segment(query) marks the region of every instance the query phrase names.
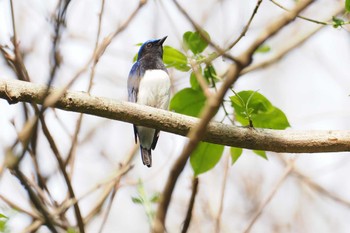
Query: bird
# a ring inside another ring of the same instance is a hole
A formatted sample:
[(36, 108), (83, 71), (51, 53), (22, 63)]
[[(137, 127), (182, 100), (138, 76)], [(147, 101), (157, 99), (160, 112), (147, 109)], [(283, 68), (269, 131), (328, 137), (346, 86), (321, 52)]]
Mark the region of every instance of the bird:
[[(167, 37), (167, 36), (160, 39), (154, 39), (144, 42), (141, 46), (138, 52), (138, 56), (137, 60), (133, 65), (129, 73), (127, 84), (128, 92), (128, 101), (139, 104), (167, 110), (169, 106), (170, 94), (170, 88), (171, 84), (169, 74), (167, 69), (163, 62), (163, 44)], [(151, 150), (155, 149), (159, 136), (160, 131), (156, 129), (135, 125), (133, 125), (134, 130), (135, 144), (139, 139), (141, 156), (144, 165), (148, 167), (152, 167), (152, 155)]]

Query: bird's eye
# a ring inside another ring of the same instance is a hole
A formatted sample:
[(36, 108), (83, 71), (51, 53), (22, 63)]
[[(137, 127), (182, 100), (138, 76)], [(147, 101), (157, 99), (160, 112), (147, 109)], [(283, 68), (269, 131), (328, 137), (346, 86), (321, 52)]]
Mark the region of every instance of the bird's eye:
[(149, 43), (147, 44), (146, 45), (147, 49), (148, 48), (152, 47), (152, 45), (153, 44)]

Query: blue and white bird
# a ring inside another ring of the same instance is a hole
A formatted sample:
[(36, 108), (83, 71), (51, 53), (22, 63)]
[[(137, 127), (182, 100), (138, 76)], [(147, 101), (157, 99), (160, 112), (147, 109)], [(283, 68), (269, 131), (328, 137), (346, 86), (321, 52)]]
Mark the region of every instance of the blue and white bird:
[[(127, 86), (128, 86), (128, 101), (157, 108), (164, 109), (168, 109), (170, 96), (170, 79), (166, 68), (163, 62), (163, 44), (167, 37), (166, 35), (165, 38), (146, 41), (140, 48), (138, 54), (138, 58), (135, 64), (134, 63), (129, 74)], [(138, 126), (134, 125), (135, 143), (137, 143), (137, 137), (139, 140), (142, 160), (144, 165), (151, 167), (152, 163), (152, 159), (151, 150), (155, 150), (159, 135), (159, 130), (154, 129), (142, 126)]]

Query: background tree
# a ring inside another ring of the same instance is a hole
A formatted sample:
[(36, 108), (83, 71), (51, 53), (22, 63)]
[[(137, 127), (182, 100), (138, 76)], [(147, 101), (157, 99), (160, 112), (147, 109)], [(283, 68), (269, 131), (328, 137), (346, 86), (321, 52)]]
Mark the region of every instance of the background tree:
[[(13, 1), (1, 1), (1, 59), (0, 100), (0, 159), (0, 232), (148, 232), (163, 232), (165, 226), (168, 232), (327, 232), (331, 231), (346, 232), (348, 228), (347, 217), (350, 204), (346, 179), (350, 136), (348, 118), (349, 84), (347, 66), (350, 60), (348, 21), (349, 1), (227, 1), (95, 1), (64, 0), (55, 2)], [(173, 96), (170, 106), (172, 113), (126, 103), (126, 79), (140, 42), (168, 35), (164, 56), (172, 77)], [(138, 146), (133, 144), (132, 126), (123, 122), (135, 123), (154, 127), (173, 134), (163, 132), (154, 155), (154, 165), (151, 170), (143, 166), (137, 153)], [(338, 152), (295, 155), (287, 152)], [(187, 135), (188, 139), (176, 135)]]

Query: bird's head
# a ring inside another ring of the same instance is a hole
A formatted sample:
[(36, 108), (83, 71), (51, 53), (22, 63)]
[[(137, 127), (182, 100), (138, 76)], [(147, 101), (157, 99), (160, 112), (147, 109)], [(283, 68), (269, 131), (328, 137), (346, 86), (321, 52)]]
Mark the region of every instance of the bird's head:
[(163, 55), (163, 48), (162, 46), (167, 37), (168, 36), (166, 36), (161, 39), (159, 39), (149, 40), (142, 44), (142, 45), (139, 50), (138, 55), (138, 60), (148, 55), (153, 56), (159, 56), (161, 59)]

